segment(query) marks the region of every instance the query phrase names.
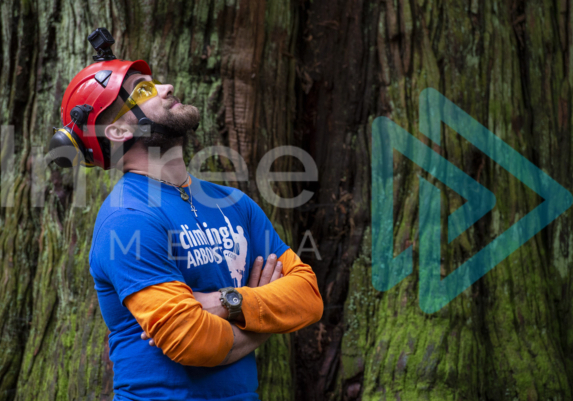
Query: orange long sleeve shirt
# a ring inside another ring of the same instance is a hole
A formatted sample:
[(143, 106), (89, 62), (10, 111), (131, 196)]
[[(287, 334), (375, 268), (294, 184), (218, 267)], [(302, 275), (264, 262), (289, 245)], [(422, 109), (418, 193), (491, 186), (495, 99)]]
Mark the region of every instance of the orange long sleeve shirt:
[[(142, 328), (155, 342), (158, 347), (172, 360), (185, 365), (210, 367), (220, 365), (230, 350), (234, 340), (231, 326), (229, 322), (203, 310), (201, 304), (194, 298), (192, 290), (185, 283), (174, 281), (148, 287), (125, 298), (125, 304)], [(240, 328), (248, 331), (270, 333), (286, 333), (298, 330), (320, 320), (323, 310), (323, 303), (318, 288), (316, 277), (310, 266), (305, 263), (289, 248), (278, 260), (282, 262), (284, 277), (264, 286), (255, 288), (243, 287), (237, 289), (243, 296), (242, 309), (245, 321), (234, 323)]]

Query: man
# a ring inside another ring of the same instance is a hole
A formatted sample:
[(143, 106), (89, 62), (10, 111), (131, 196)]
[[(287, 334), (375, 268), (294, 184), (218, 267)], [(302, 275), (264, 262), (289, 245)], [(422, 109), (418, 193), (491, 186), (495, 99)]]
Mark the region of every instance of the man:
[(110, 332), (110, 357), (114, 364), (114, 391), (116, 400), (257, 400), (257, 376), (254, 352), (272, 333), (289, 333), (318, 321), (322, 314), (323, 305), (314, 274), (279, 237), (258, 205), (237, 189), (217, 185), (192, 177), (187, 173), (182, 151), (189, 134), (199, 121), (199, 112), (194, 106), (181, 104), (173, 94), (173, 87), (153, 80), (149, 66), (143, 61), (132, 62), (119, 60), (94, 45), (98, 51), (96, 62), (79, 73), (67, 88), (62, 104), (62, 117), (65, 127), (57, 132), (49, 147), (54, 151), (67, 147), (76, 153), (62, 158), (57, 163), (118, 168), (125, 173), (102, 205), (95, 224), (90, 255), (90, 271), (94, 279), (102, 314)]

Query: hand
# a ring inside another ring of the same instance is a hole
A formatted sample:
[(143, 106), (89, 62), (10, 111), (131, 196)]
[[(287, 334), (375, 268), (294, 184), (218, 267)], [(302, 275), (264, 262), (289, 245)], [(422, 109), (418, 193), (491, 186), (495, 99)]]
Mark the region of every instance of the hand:
[(279, 278), (283, 277), (282, 270), (282, 262), (278, 261), (276, 254), (271, 254), (268, 258), (264, 270), (262, 270), (263, 258), (262, 256), (257, 257), (253, 265), (253, 268), (250, 274), (249, 280), (247, 284), (248, 287), (260, 287), (274, 281)]

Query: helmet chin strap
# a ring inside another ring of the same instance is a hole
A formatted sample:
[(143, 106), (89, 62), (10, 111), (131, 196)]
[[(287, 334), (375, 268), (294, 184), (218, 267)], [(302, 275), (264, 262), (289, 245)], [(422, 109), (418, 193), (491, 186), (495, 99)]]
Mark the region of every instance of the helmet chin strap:
[[(166, 126), (153, 122), (151, 119), (147, 118), (139, 106), (135, 105), (131, 110), (138, 120), (138, 127), (133, 134), (132, 138), (124, 142), (122, 147), (115, 150), (111, 156), (111, 165), (115, 165), (130, 149), (135, 143), (139, 139), (144, 136), (149, 135), (154, 132), (161, 134), (174, 136), (170, 129)], [(125, 103), (130, 96), (128, 92), (122, 86), (119, 91), (119, 95)], [(180, 134), (178, 136), (182, 136), (185, 134)]]

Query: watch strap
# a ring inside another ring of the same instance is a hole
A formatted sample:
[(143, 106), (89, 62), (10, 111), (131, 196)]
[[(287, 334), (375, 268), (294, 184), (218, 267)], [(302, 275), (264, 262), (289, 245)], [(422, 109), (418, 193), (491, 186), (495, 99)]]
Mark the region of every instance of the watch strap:
[(237, 319), (240, 315), (241, 311), (240, 304), (238, 309), (229, 308), (229, 315), (228, 320), (237, 320)]

